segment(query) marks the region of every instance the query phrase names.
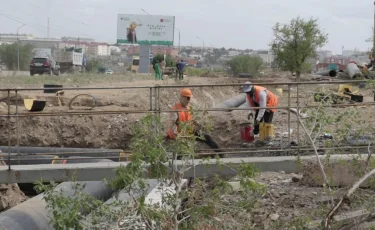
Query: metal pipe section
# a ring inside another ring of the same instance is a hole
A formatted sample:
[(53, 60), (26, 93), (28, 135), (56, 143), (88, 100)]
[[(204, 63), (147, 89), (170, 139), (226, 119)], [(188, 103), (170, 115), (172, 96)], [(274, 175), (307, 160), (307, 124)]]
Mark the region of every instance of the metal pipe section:
[[(55, 157), (54, 155), (44, 155), (40, 156), (36, 155), (32, 156), (25, 156), (19, 155), (16, 153), (11, 153), (11, 158), (7, 160), (5, 160), (5, 163), (8, 165), (30, 165), (47, 164), (51, 164), (51, 163)], [(9, 162), (10, 159), (10, 164)]]
[(49, 147), (37, 147), (23, 146), (25, 147), (10, 146), (10, 150), (8, 146), (0, 146), (0, 151), (4, 152), (8, 150), (11, 152), (28, 153), (47, 153), (51, 154), (56, 153), (74, 153), (79, 152), (77, 153), (86, 152), (95, 152), (116, 153), (118, 154), (123, 150), (119, 149), (108, 149), (88, 148), (69, 148)]
[(358, 67), (355, 63), (350, 63), (348, 64), (346, 69), (348, 74), (350, 78), (351, 79), (355, 79), (361, 77), (363, 77), (363, 75), (359, 68)]
[[(46, 208), (46, 203), (43, 199), (44, 194), (43, 193), (31, 199), (30, 199), (19, 205), (0, 214), (0, 229), (25, 230), (37, 230), (41, 229), (48, 230), (54, 230), (53, 226), (51, 226), (49, 217), (51, 214)], [(86, 181), (84, 182), (77, 182), (80, 184), (86, 184), (85, 188), (83, 189), (83, 193), (89, 194), (96, 198), (106, 202), (113, 194), (115, 192), (100, 181)], [(63, 182), (55, 188), (61, 190), (62, 194), (66, 196), (74, 196), (73, 182)], [(87, 210), (82, 210), (82, 214), (87, 214)]]
[[(227, 109), (236, 108), (245, 103), (246, 101), (246, 95), (243, 93), (237, 96), (227, 100), (222, 103), (219, 104), (214, 106), (213, 108), (216, 109)], [(232, 110), (227, 110), (230, 111)]]

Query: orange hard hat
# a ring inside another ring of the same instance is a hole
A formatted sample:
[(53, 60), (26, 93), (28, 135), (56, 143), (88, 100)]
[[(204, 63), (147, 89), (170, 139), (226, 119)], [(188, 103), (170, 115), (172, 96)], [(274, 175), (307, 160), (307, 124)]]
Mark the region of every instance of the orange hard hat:
[(188, 88), (183, 88), (182, 90), (181, 88), (180, 95), (183, 96), (188, 97), (192, 97), (193, 95), (192, 96), (192, 91)]

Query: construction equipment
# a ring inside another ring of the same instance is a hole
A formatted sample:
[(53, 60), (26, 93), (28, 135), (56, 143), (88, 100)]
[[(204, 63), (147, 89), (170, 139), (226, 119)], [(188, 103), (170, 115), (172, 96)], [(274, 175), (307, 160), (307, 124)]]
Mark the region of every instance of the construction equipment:
[(77, 52), (74, 50), (55, 50), (54, 53), (55, 61), (59, 64), (61, 73), (68, 72), (76, 73), (77, 72), (83, 72), (86, 62), (86, 58), (84, 53), (82, 52)]
[(139, 68), (140, 57), (138, 56), (133, 56), (132, 63), (130, 69), (131, 72), (136, 72), (134, 73), (138, 72)]

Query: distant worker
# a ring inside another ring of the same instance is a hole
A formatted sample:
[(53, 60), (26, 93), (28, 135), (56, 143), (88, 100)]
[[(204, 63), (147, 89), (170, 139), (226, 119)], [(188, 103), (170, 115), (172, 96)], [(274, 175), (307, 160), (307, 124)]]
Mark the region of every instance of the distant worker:
[[(246, 82), (244, 87), (244, 91), (246, 94), (246, 99), (250, 107), (264, 107), (261, 109), (255, 109), (256, 113), (254, 119), (254, 127), (253, 131), (254, 135), (259, 135), (259, 126), (260, 122), (272, 123), (273, 118), (275, 111), (276, 113), (276, 108), (264, 109), (267, 107), (277, 107), (278, 103), (278, 99), (276, 95), (266, 88), (259, 86), (254, 85), (250, 82)], [(248, 120), (253, 115), (251, 110), (248, 115)]]
[(155, 80), (160, 80), (161, 78), (161, 74), (160, 65), (158, 61), (157, 61), (154, 66), (155, 74)]
[(163, 59), (160, 63), (160, 72), (161, 80), (163, 80), (165, 68), (166, 66), (166, 64), (164, 60)]
[[(192, 96), (192, 92), (189, 88), (185, 88), (180, 91), (180, 97), (179, 102), (174, 105), (171, 109), (179, 111), (175, 113), (173, 112), (170, 113), (170, 122), (168, 132), (168, 139), (176, 139), (177, 135), (182, 133), (186, 133), (186, 135), (194, 135), (197, 141), (203, 142), (206, 144), (216, 152), (223, 152), (219, 148), (218, 144), (214, 141), (210, 135), (204, 134), (200, 135), (200, 126), (194, 119), (191, 113), (190, 106), (189, 107), (190, 100)], [(218, 156), (223, 157), (223, 154)]]
[(180, 60), (177, 65), (178, 74), (178, 78), (179, 80), (183, 80), (184, 70), (186, 63), (182, 60)]

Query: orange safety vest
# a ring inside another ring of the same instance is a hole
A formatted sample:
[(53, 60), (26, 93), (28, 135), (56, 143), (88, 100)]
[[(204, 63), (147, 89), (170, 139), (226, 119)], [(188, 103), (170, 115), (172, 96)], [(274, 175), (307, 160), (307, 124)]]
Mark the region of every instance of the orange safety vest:
[[(175, 103), (177, 104), (170, 109), (174, 110), (178, 110), (178, 119), (176, 120), (176, 124), (178, 133), (181, 133), (181, 128), (179, 124), (181, 122), (187, 122), (191, 120), (192, 118), (192, 116), (190, 112), (190, 108), (188, 105), (186, 108), (181, 105), (180, 103)], [(172, 128), (171, 127), (168, 131), (168, 134), (169, 138), (174, 139), (176, 138)]]
[[(267, 94), (267, 99), (266, 106), (269, 107), (276, 107), (278, 104), (278, 100), (277, 96), (267, 89), (263, 87), (259, 86), (254, 86), (255, 91), (254, 93), (255, 99), (255, 103), (254, 103), (253, 97), (251, 97), (248, 93), (247, 96), (249, 103), (250, 101), (251, 107), (256, 107), (255, 104), (256, 102), (257, 106), (259, 106), (259, 102), (260, 92), (264, 90), (266, 90)], [(273, 111), (271, 112), (276, 112), (276, 108), (273, 108), (269, 110)]]

